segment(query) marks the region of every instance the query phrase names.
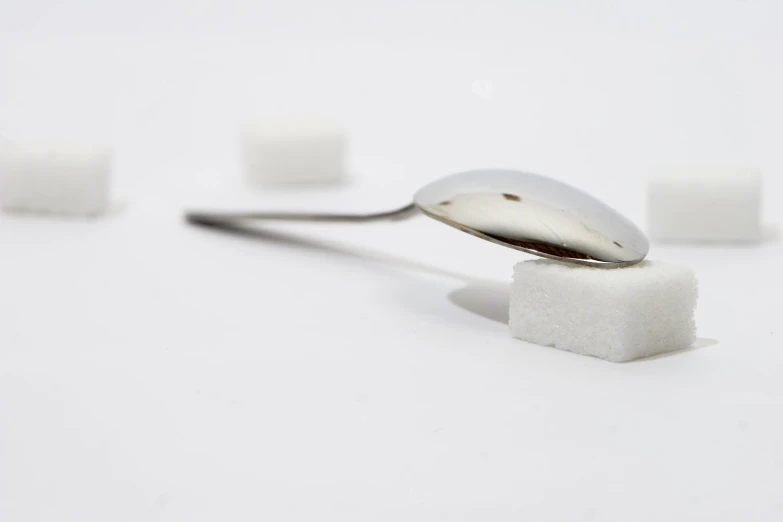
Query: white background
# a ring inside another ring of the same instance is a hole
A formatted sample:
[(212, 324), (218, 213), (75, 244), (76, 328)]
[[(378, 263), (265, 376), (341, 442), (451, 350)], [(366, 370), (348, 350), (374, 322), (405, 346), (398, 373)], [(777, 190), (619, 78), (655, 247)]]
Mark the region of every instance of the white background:
[[(227, 235), (185, 226), (180, 215), (187, 206), (372, 210), (404, 205), (421, 184), (450, 172), (488, 166), (519, 168), (551, 175), (586, 189), (644, 226), (645, 177), (658, 164), (761, 167), (766, 179), (764, 222), (780, 222), (783, 119), (783, 5), (778, 0), (397, 2), (361, 1), (201, 1), (71, 2), (7, 0), (0, 5), (0, 133), (7, 142), (39, 134), (114, 143), (116, 211), (97, 222), (0, 215), (0, 521), (295, 520), (771, 521), (783, 519), (783, 358), (781, 347), (780, 243), (771, 236), (759, 247), (654, 247), (650, 257), (693, 266), (701, 285), (696, 349), (621, 366), (512, 340), (504, 323), (511, 266), (525, 256), (475, 239), (424, 218), (397, 224), (278, 227), (286, 235)], [(336, 119), (350, 132), (351, 183), (332, 189), (257, 191), (245, 186), (237, 161), (236, 125), (253, 113), (321, 113)]]

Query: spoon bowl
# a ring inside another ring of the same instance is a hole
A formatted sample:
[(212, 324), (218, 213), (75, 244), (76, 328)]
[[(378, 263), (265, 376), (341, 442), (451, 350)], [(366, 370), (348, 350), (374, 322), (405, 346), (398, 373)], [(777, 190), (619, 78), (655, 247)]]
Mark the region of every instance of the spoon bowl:
[(611, 267), (627, 266), (642, 261), (649, 251), (649, 243), (644, 233), (623, 215), (583, 191), (553, 179), (534, 174), (511, 170), (473, 170), (452, 175), (436, 181), (420, 189), (414, 196), (415, 205), (429, 217), (486, 240), (543, 257), (561, 260), (578, 264)]

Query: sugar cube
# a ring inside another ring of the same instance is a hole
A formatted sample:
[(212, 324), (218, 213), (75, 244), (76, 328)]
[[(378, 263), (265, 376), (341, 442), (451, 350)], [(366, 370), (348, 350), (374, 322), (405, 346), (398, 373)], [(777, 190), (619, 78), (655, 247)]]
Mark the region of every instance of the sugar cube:
[(695, 324), (694, 315), (697, 299), (697, 281), (691, 269), (658, 261), (647, 261), (625, 268), (611, 269), (572, 265), (549, 260), (524, 261), (516, 265), (511, 293), (509, 319), (512, 336), (523, 340), (580, 354), (590, 355), (613, 362), (622, 362), (689, 347), (695, 341)]

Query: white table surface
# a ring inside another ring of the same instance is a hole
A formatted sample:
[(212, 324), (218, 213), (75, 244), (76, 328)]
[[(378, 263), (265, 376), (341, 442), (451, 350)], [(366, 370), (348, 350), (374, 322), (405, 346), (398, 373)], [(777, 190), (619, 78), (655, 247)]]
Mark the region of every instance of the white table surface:
[[(760, 166), (766, 178), (764, 222), (780, 223), (783, 70), (779, 58), (782, 9), (776, 2), (603, 2), (599, 9), (577, 2), (410, 4), (339, 2), (330, 6), (195, 2), (186, 13), (172, 0), (110, 9), (82, 1), (67, 11), (57, 5), (10, 3), (0, 8), (5, 84), (0, 86), (6, 140), (43, 121), (34, 99), (62, 109), (55, 121), (95, 133), (101, 120), (113, 121), (117, 210), (99, 221), (0, 215), (0, 521), (418, 520), (501, 521), (771, 521), (783, 519), (783, 351), (781, 347), (781, 242), (773, 236), (757, 247), (654, 247), (650, 257), (692, 266), (701, 281), (695, 349), (638, 362), (614, 364), (513, 340), (504, 324), (511, 267), (526, 256), (470, 237), (423, 217), (399, 224), (274, 226), (256, 234), (228, 234), (187, 226), (181, 218), (184, 207), (371, 210), (404, 205), (418, 186), (443, 174), (481, 166), (515, 167), (546, 173), (585, 188), (643, 225), (645, 172), (658, 163)], [(339, 188), (259, 191), (244, 186), (236, 160), (235, 125), (251, 106), (260, 110), (316, 110), (334, 114), (351, 133), (351, 182)], [(45, 88), (35, 69), (59, 78), (58, 89)]]

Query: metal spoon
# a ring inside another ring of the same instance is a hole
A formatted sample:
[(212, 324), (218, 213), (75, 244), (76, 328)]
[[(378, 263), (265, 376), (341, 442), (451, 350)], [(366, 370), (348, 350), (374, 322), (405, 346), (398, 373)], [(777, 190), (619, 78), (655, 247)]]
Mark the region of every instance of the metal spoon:
[(425, 186), (415, 194), (413, 203), (397, 210), (370, 214), (341, 214), (225, 212), (187, 212), (186, 217), (190, 223), (222, 227), (233, 227), (246, 221), (267, 220), (333, 222), (363, 222), (406, 219), (420, 212), (432, 218), (482, 239), (531, 254), (575, 264), (613, 268), (633, 265), (643, 260), (649, 251), (649, 243), (644, 233), (624, 216), (586, 193), (556, 180), (535, 174), (511, 170), (473, 170), (448, 176)]

